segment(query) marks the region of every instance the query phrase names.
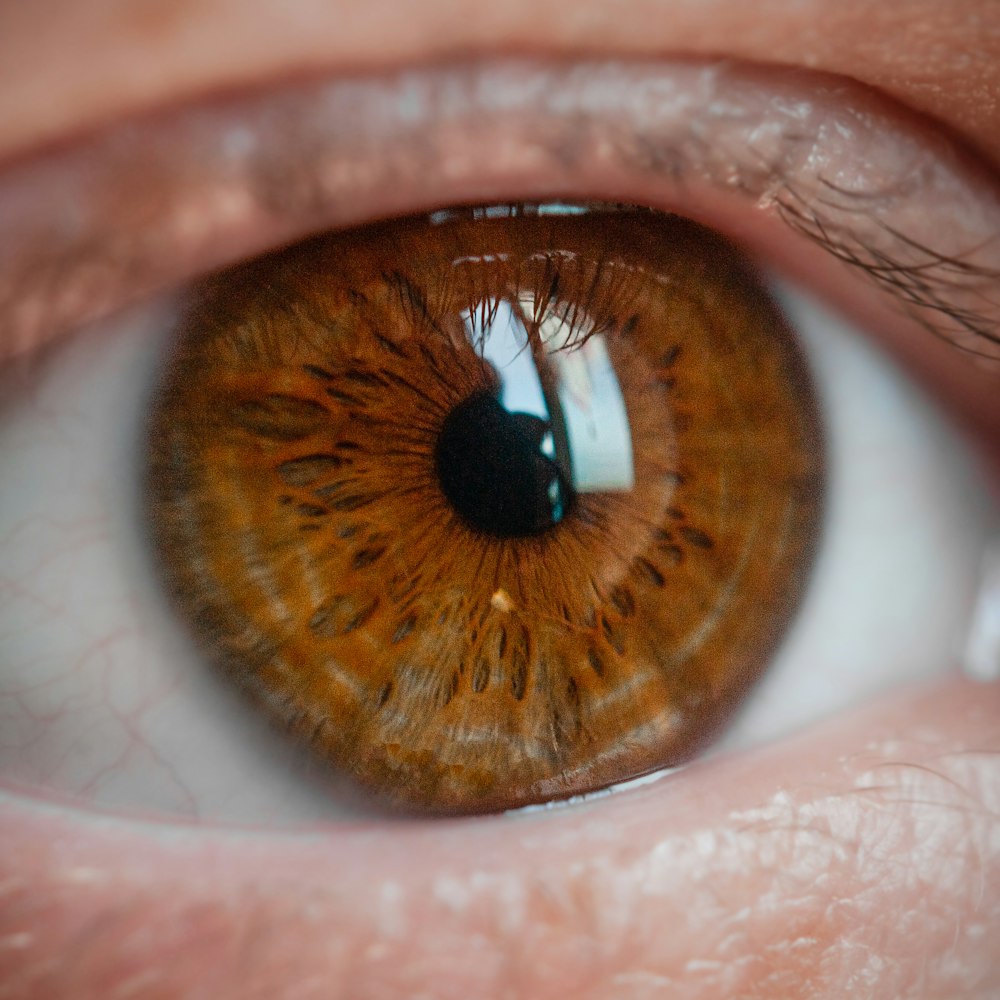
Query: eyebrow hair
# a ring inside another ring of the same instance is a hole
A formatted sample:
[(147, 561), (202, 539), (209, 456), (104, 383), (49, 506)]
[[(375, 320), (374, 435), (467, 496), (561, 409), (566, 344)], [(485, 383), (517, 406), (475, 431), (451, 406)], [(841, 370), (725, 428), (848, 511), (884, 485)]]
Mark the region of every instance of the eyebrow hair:
[(873, 282), (922, 327), (967, 352), (999, 362), (1000, 184), (971, 154), (866, 88), (822, 74), (723, 63), (499, 60), (451, 67), (425, 67), (379, 76), (315, 81), (174, 109), (116, 125), (73, 146), (11, 165), (0, 176), (0, 359), (25, 351), (69, 328), (101, 317), (128, 302), (214, 268), (320, 231), (475, 200), (510, 188), (512, 199), (593, 196), (600, 185), (674, 211), (708, 196), (740, 197), (752, 208), (770, 209), (794, 231)]

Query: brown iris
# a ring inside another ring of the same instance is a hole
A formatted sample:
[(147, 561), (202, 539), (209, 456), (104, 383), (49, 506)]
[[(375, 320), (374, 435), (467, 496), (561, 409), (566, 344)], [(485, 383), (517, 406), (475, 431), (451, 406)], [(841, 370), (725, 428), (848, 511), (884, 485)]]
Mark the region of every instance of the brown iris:
[(794, 338), (742, 256), (714, 233), (678, 217), (612, 209), (560, 215), (521, 205), (506, 212), (459, 211), (324, 236), (236, 268), (207, 282), (181, 333), (155, 404), (148, 503), (157, 548), (175, 599), (206, 649), (280, 724), (349, 776), (391, 801), (434, 811), (488, 811), (567, 796), (689, 759), (712, 736), (768, 662), (804, 587), (817, 532), (822, 465), (814, 399)]

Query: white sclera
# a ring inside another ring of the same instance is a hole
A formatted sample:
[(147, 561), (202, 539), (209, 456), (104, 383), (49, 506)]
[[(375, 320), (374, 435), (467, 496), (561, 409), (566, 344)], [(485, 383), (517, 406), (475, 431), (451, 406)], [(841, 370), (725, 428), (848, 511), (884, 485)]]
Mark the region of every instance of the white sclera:
[[(145, 412), (156, 367), (163, 358), (172, 320), (168, 306), (157, 306), (71, 340), (38, 363), (0, 373), (0, 650), (0, 786), (30, 787), (42, 794), (78, 796), (94, 806), (266, 825), (303, 823), (352, 813), (298, 753), (270, 730), (197, 653), (163, 600), (146, 542), (139, 491)], [(731, 749), (778, 736), (898, 682), (955, 668), (979, 582), (981, 555), (998, 522), (968, 449), (929, 403), (857, 333), (795, 291), (785, 292), (789, 312), (808, 349), (830, 431), (830, 492), (823, 541), (805, 603), (771, 669), (718, 747)]]

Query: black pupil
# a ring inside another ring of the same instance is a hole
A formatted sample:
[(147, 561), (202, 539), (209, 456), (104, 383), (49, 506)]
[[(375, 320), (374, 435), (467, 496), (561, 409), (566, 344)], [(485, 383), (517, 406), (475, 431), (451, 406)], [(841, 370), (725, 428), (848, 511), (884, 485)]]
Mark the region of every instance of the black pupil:
[(557, 464), (542, 451), (542, 443), (550, 428), (546, 421), (534, 415), (508, 412), (492, 394), (485, 392), (473, 396), (457, 406), (444, 420), (436, 448), (436, 467), (442, 491), (462, 519), (473, 529), (498, 537), (532, 536), (542, 533), (556, 525), (567, 515), (573, 500), (573, 491)]

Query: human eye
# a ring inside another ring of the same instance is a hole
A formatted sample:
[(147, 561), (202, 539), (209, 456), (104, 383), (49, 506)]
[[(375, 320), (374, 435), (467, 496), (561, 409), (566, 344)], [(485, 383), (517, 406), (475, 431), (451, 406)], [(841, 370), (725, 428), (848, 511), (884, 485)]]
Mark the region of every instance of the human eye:
[[(491, 194), (540, 197), (545, 195), (624, 197), (668, 208), (682, 190), (693, 214), (725, 227), (725, 219), (739, 220), (738, 199), (747, 198), (752, 202), (770, 199), (801, 229), (808, 230), (822, 248), (858, 258), (864, 252), (871, 256), (854, 261), (877, 288), (907, 279), (913, 319), (900, 326), (914, 342), (921, 324), (960, 343), (963, 348), (987, 358), (991, 357), (989, 292), (992, 273), (988, 249), (971, 262), (965, 259), (969, 249), (982, 246), (975, 233), (990, 231), (990, 212), (996, 209), (987, 182), (970, 170), (960, 193), (974, 188), (978, 202), (949, 202), (952, 245), (941, 248), (898, 226), (879, 201), (868, 199), (860, 224), (864, 238), (857, 239), (859, 194), (841, 182), (831, 186), (813, 203), (796, 184), (789, 183), (787, 172), (773, 173), (773, 160), (756, 147), (745, 170), (716, 176), (707, 168), (701, 177), (691, 177), (691, 162), (710, 165), (713, 154), (723, 165), (736, 163), (739, 145), (733, 135), (706, 154), (707, 134), (691, 134), (690, 149), (677, 142), (636, 141), (630, 146), (622, 139), (620, 149), (611, 141), (612, 153), (636, 157), (615, 175), (615, 159), (600, 160), (601, 149), (606, 151), (615, 129), (602, 130), (599, 118), (592, 135), (578, 126), (564, 135), (550, 127), (568, 112), (558, 102), (572, 93), (595, 100), (599, 108), (614, 91), (611, 81), (595, 80), (596, 68), (587, 66), (561, 92), (552, 78), (522, 94), (524, 106), (512, 108), (497, 98), (501, 115), (525, 114), (528, 103), (537, 113), (536, 98), (544, 93), (557, 110), (519, 148), (516, 138), (506, 149), (510, 161), (502, 160), (492, 175), (484, 171), (488, 163), (474, 158), (471, 150), (482, 147), (481, 137), (470, 131), (468, 122), (459, 116), (453, 124), (454, 132), (464, 136), (468, 148), (450, 146), (454, 173), (423, 171), (429, 191), (390, 184), (391, 176), (372, 167), (383, 159), (373, 156), (387, 136), (395, 135), (396, 121), (379, 134), (375, 109), (363, 119), (376, 136), (366, 133), (367, 147), (361, 144), (368, 170), (345, 165), (345, 157), (302, 140), (323, 131), (315, 121), (307, 121), (300, 135), (295, 135), (295, 108), (302, 110), (306, 119), (324, 102), (314, 93), (294, 91), (284, 93), (261, 115), (265, 123), (281, 130), (282, 143), (265, 144), (253, 130), (261, 124), (252, 121), (250, 131), (226, 130), (220, 118), (233, 111), (231, 107), (204, 110), (194, 125), (197, 140), (188, 146), (174, 142), (176, 135), (163, 139), (163, 149), (171, 148), (182, 163), (184, 149), (193, 150), (189, 164), (198, 173), (220, 162), (205, 144), (222, 135), (231, 140), (227, 151), (220, 146), (216, 151), (234, 172), (223, 179), (236, 182), (221, 192), (220, 208), (212, 198), (209, 206), (235, 220), (227, 234), (219, 235), (219, 225), (204, 216), (201, 203), (166, 197), (163, 202), (174, 225), (155, 226), (157, 237), (144, 248), (90, 239), (91, 246), (113, 246), (116, 256), (98, 260), (94, 272), (113, 290), (102, 289), (110, 301), (118, 293), (113, 264), (129, 263), (136, 286), (152, 285), (151, 264), (173, 238), (179, 241), (170, 255), (174, 260), (195, 261), (199, 267), (243, 253), (233, 248), (248, 245), (260, 250), (273, 240), (294, 238), (312, 229), (365, 221), (366, 217), (449, 205), (448, 192), (460, 201), (481, 201)], [(39, 340), (41, 330), (58, 327), (63, 311), (100, 298), (101, 286), (78, 284), (74, 271), (57, 271), (46, 265), (45, 257), (29, 256), (8, 273), (8, 287), (18, 290), (16, 314), (29, 317), (21, 328), (26, 339)], [(477, 80), (474, 68), (462, 87), (441, 85), (442, 100), (462, 102), (471, 82), (479, 82), (479, 95), (506, 95), (502, 82), (515, 91), (531, 74), (522, 66), (513, 74), (508, 66), (484, 71), (484, 80)], [(690, 76), (675, 90), (660, 77), (644, 92), (639, 78), (628, 78), (628, 70), (614, 68), (627, 78), (616, 82), (632, 99), (645, 93), (646, 103), (637, 102), (638, 112), (647, 113), (654, 97), (686, 101), (705, 84), (705, 77)], [(935, 173), (936, 159), (919, 176), (931, 186), (915, 191), (890, 185), (877, 192), (892, 201), (892, 209), (909, 220), (916, 198), (922, 206), (933, 201), (938, 182), (953, 184), (954, 177)], [(713, 86), (728, 83), (735, 94), (747, 83), (736, 71), (715, 68)], [(567, 150), (567, 141), (580, 142), (580, 131), (592, 142), (597, 165), (586, 173), (587, 150)], [(426, 160), (410, 161), (407, 176), (435, 164), (441, 153), (431, 140)], [(736, 129), (741, 118), (739, 105), (722, 103), (721, 119)], [(289, 172), (305, 158), (304, 146), (315, 157), (310, 171), (294, 182)], [(398, 163), (405, 160), (406, 147), (401, 146), (396, 155), (384, 157), (385, 171), (399, 170)], [(277, 159), (270, 153), (240, 165), (241, 148), (246, 156), (256, 149), (280, 149)], [(422, 79), (405, 75), (396, 81), (410, 97)], [(30, 204), (25, 200), (11, 198), (13, 223), (8, 231), (17, 234), (19, 206)], [(398, 200), (376, 209), (374, 199), (388, 187)], [(30, 245), (39, 256), (53, 245), (39, 240), (13, 241)], [(32, 281), (34, 273), (49, 279), (45, 296)], [(351, 92), (343, 107), (357, 107), (362, 88)], [(713, 197), (718, 187), (732, 192), (733, 203)], [(510, 137), (511, 133), (489, 121), (494, 135)], [(666, 187), (680, 176), (685, 183), (676, 190)], [(323, 95), (336, 106), (337, 94), (327, 90)], [(79, 205), (95, 204), (91, 199), (70, 198)], [(776, 140), (776, 134), (764, 134), (764, 145)], [(530, 836), (545, 837), (545, 830), (539, 826)], [(753, 118), (755, 130), (761, 129), (761, 118)], [(195, 233), (194, 245), (181, 242)], [(814, 211), (812, 215), (803, 209), (803, 199)], [(25, 184), (39, 184), (37, 173)], [(969, 306), (970, 299), (979, 304), (975, 313)], [(432, 107), (436, 104), (423, 94), (422, 100)], [(706, 95), (720, 102), (719, 92)], [(181, 132), (192, 124), (184, 118)], [(976, 489), (974, 480), (968, 480), (968, 489)], [(688, 70), (676, 68), (682, 79)], [(261, 106), (253, 105), (250, 118)], [(592, 815), (599, 820), (596, 803)], [(805, 129), (800, 115), (794, 118)], [(63, 279), (52, 284), (53, 275)], [(46, 322), (34, 319), (41, 313)], [(172, 180), (172, 170), (163, 172)], [(758, 193), (755, 184), (766, 188)]]

